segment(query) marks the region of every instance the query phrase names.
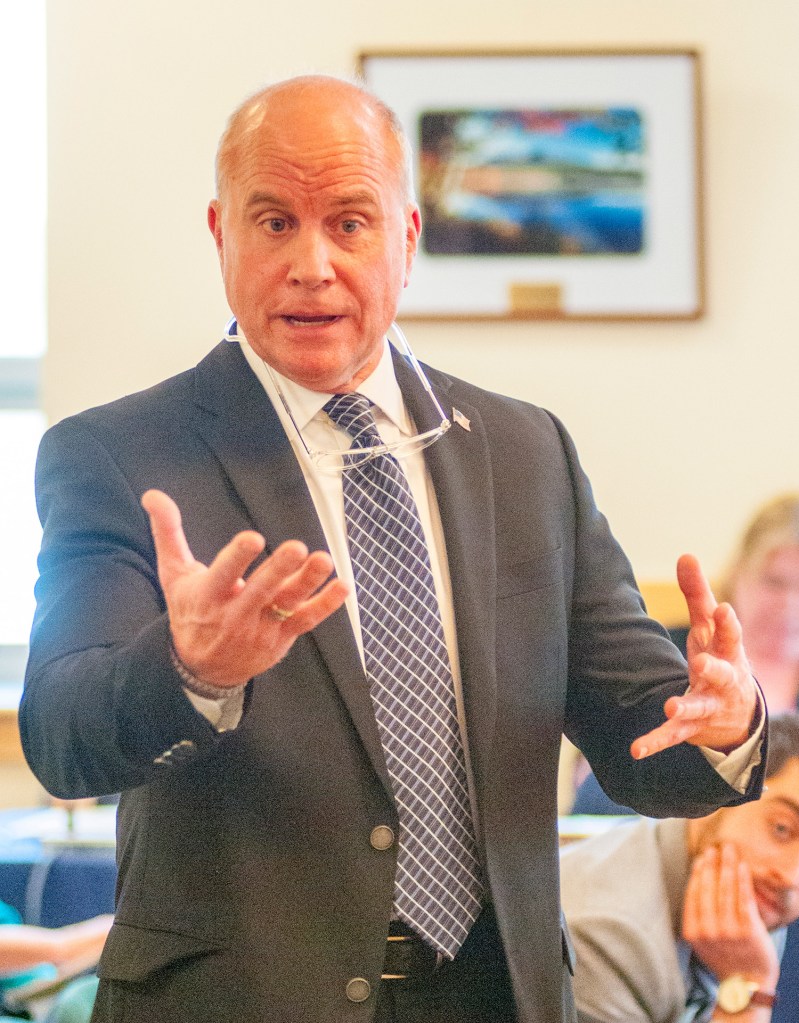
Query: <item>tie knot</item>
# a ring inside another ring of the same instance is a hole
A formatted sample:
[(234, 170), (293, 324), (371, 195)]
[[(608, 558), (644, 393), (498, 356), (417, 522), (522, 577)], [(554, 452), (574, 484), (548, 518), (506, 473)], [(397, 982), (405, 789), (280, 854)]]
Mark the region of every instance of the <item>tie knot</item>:
[(322, 408), (336, 424), (348, 432), (353, 437), (353, 446), (368, 447), (382, 443), (372, 411), (373, 404), (366, 396), (353, 392), (334, 395)]

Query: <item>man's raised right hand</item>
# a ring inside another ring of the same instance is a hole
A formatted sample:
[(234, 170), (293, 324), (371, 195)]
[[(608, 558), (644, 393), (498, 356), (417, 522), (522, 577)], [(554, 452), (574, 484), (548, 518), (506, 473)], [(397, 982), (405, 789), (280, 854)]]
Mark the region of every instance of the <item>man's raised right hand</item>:
[(158, 490), (148, 490), (140, 501), (149, 517), (157, 558), (159, 579), (166, 601), (175, 652), (188, 671), (202, 682), (222, 688), (238, 687), (271, 667), (284, 657), (297, 637), (315, 627), (343, 604), (349, 590), (346, 584), (337, 578), (329, 579), (334, 566), (327, 552), (310, 553), (300, 541), (285, 541), (245, 578), (246, 570), (265, 548), (264, 538), (254, 531), (239, 532), (219, 553), (209, 567), (195, 560), (187, 543), (178, 506), (168, 495)]

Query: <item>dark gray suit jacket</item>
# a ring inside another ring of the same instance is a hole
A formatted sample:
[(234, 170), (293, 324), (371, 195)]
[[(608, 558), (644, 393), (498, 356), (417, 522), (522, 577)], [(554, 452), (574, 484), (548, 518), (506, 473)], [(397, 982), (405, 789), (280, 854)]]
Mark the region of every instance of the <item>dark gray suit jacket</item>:
[[(47, 789), (64, 797), (122, 791), (118, 828), (119, 890), (117, 921), (103, 957), (97, 1020), (328, 1022), (371, 1020), (392, 903), (395, 849), (373, 849), (369, 834), (380, 824), (397, 830), (397, 818), (370, 699), (348, 618), (343, 608), (295, 645), (284, 661), (249, 686), (244, 718), (237, 730), (218, 735), (186, 698), (168, 657), (168, 626), (148, 524), (138, 500), (147, 487), (162, 488), (178, 501), (193, 554), (206, 563), (242, 528), (260, 530), (269, 548), (296, 536), (313, 549), (326, 546), (305, 482), (275, 412), (236, 344), (222, 343), (197, 367), (151, 389), (59, 423), (44, 438), (38, 468), (38, 499), (44, 526), (37, 613), (20, 720), (26, 756)], [(636, 765), (628, 754), (629, 741), (661, 720), (664, 698), (686, 687), (685, 665), (661, 628), (645, 617), (629, 565), (597, 510), (567, 433), (547, 412), (429, 371), (440, 402), (469, 418), (471, 431), (456, 426), (426, 453), (440, 508), (452, 581), (467, 724), (485, 873), (506, 948), (522, 1023), (560, 1020), (570, 1000), (568, 948), (561, 931), (557, 882), (556, 778), (560, 735), (564, 728), (617, 798), (650, 814), (698, 815), (741, 798), (715, 775), (699, 752), (687, 746)], [(397, 359), (398, 378), (419, 429), (428, 427), (412, 373)], [(360, 1004), (348, 999), (352, 978), (365, 978), (374, 993)], [(756, 771), (747, 797), (757, 794), (762, 779)]]

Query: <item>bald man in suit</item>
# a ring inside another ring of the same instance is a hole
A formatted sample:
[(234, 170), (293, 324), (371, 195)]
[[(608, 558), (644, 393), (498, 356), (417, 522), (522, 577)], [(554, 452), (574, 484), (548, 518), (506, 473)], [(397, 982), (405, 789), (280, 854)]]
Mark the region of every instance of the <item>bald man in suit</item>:
[[(628, 563), (597, 508), (569, 437), (553, 415), (429, 369), (429, 385), (410, 355), (385, 341), (418, 244), (421, 217), (411, 191), (405, 142), (392, 112), (354, 84), (311, 76), (273, 86), (245, 103), (232, 117), (218, 154), (218, 194), (207, 213), (236, 325), (198, 366), (149, 390), (59, 423), (43, 440), (36, 486), (44, 529), (37, 613), (20, 719), (26, 757), (47, 788), (64, 797), (119, 791), (119, 908), (101, 965), (95, 1020), (236, 1021), (555, 1021), (572, 1019), (571, 958), (557, 896), (556, 776), (560, 735), (565, 729), (616, 797), (651, 814), (696, 815), (758, 795), (766, 720), (730, 608), (717, 607), (695, 560), (684, 558), (679, 573), (695, 628), (687, 665), (643, 607)], [(411, 826), (389, 769), (366, 662), (362, 595), (352, 562), (342, 496), (350, 438), (325, 410), (339, 393), (367, 397), (382, 444), (368, 457), (397, 456), (424, 533), (466, 795), (460, 814), (476, 859), (477, 910), (456, 949), (431, 943), (401, 910), (396, 871)]]

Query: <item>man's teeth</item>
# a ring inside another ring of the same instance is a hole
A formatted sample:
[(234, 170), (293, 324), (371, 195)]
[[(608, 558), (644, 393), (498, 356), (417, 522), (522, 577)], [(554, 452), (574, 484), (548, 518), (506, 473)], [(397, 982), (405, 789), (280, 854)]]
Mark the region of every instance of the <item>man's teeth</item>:
[(323, 316), (290, 316), (286, 317), (293, 322), (302, 323), (325, 323), (330, 322), (337, 317), (331, 315)]

